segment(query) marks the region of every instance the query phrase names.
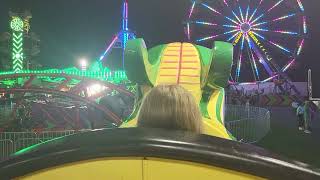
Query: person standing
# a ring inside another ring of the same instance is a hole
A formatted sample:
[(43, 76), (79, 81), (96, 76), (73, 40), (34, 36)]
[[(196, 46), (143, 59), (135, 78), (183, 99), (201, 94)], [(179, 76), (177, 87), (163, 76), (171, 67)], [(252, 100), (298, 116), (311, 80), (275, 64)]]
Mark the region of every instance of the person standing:
[(300, 104), (297, 108), (296, 113), (297, 118), (298, 116), (298, 129), (300, 130), (304, 130), (304, 108), (303, 104)]
[(306, 101), (304, 104), (304, 132), (308, 134), (312, 133), (311, 132), (310, 124), (311, 118), (311, 108), (310, 101)]

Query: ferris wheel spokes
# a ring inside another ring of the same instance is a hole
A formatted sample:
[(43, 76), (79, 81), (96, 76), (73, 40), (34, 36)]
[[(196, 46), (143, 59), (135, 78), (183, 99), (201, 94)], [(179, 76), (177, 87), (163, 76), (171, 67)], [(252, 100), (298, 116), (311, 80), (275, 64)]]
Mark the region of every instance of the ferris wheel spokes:
[[(187, 32), (189, 41), (193, 40), (207, 44), (213, 40), (220, 40), (232, 43), (235, 47), (234, 62), (231, 79), (235, 83), (241, 83), (246, 79), (250, 79), (259, 82), (263, 82), (268, 81), (290, 68), (300, 54), (304, 45), (304, 40), (307, 29), (306, 17), (304, 14), (304, 8), (300, 0), (271, 0), (267, 1), (263, 0), (256, 1), (250, 0), (222, 0), (218, 1), (194, 0), (188, 14)], [(285, 9), (282, 11), (277, 11), (281, 8)], [(294, 4), (297, 8), (290, 6)], [(213, 22), (211, 21), (210, 16), (212, 16)]]

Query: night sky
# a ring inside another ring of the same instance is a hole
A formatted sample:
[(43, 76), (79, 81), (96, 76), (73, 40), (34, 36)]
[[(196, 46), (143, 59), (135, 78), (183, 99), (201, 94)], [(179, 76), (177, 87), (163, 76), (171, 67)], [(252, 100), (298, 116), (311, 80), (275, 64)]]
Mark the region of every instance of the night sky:
[[(0, 33), (4, 32), (9, 30), (8, 18), (8, 12), (10, 9), (15, 10), (19, 9), (23, 10), (28, 9), (32, 11), (33, 17), (31, 23), (32, 31), (40, 35), (41, 41), (41, 46), (40, 63), (46, 66), (62, 68), (68, 66), (72, 66), (79, 58), (85, 57), (94, 61), (104, 51), (105, 47), (115, 33), (120, 29), (121, 12), (122, 0), (56, 0), (52, 1), (46, 0), (0, 0)], [(148, 47), (163, 43), (175, 41), (184, 41), (185, 39), (182, 22), (186, 18), (186, 13), (190, 6), (190, 0), (129, 0), (129, 16), (130, 20), (129, 25), (130, 29), (134, 30), (139, 37), (143, 37), (147, 43)], [(318, 44), (320, 40), (320, 0), (303, 0), (308, 17), (309, 33), (303, 53), (295, 67), (289, 74), (296, 81), (301, 81), (306, 80), (306, 73), (308, 68), (312, 68), (315, 71), (320, 68), (319, 57), (320, 52)]]

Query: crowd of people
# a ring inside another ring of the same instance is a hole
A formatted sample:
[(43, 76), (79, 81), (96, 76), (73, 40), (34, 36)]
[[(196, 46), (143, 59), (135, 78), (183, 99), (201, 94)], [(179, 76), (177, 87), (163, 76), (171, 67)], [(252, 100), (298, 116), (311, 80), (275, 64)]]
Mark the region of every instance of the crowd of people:
[(240, 89), (234, 89), (227, 91), (227, 104), (238, 105), (246, 105), (259, 106), (261, 97), (264, 93), (264, 89), (256, 89), (249, 92), (250, 91), (245, 91), (244, 89), (238, 90)]

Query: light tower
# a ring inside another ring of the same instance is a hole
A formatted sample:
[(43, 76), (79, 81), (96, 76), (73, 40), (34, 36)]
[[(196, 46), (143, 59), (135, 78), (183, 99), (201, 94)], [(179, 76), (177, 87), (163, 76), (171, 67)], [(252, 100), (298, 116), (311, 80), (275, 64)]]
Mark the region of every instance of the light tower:
[(106, 59), (107, 59), (107, 57), (114, 48), (121, 49), (122, 49), (122, 67), (124, 70), (124, 51), (127, 41), (135, 38), (135, 34), (128, 28), (128, 0), (124, 0), (123, 6), (122, 19), (122, 27), (121, 31), (116, 34), (113, 38), (111, 42), (107, 47), (104, 53), (100, 56), (99, 61), (101, 62)]
[(23, 70), (25, 56), (23, 47), (24, 45), (24, 33), (28, 33), (30, 29), (30, 26), (29, 21), (32, 17), (30, 13), (27, 12), (20, 15), (20, 14), (10, 12), (11, 19), (10, 26), (12, 33), (11, 39), (12, 41), (12, 48), (11, 53), (13, 69), (14, 72), (18, 72), (22, 70)]

